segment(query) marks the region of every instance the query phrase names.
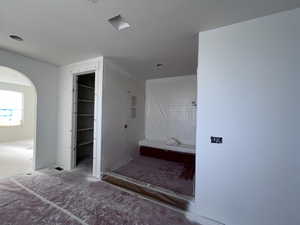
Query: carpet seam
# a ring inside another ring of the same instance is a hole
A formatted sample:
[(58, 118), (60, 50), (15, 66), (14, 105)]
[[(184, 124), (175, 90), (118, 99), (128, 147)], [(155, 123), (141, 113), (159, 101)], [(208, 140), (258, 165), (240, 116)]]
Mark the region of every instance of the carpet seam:
[(52, 207), (53, 207), (59, 210), (70, 217), (74, 219), (78, 222), (83, 225), (90, 225), (84, 221), (67, 210), (59, 206), (53, 202), (50, 201), (40, 195), (36, 193), (32, 190), (22, 184), (13, 178), (10, 178), (11, 181), (29, 193), (33, 195), (45, 203), (46, 203)]

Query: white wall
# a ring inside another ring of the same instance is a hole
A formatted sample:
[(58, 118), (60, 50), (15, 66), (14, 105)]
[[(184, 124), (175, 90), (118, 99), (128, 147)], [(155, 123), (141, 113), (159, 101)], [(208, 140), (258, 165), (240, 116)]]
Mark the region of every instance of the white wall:
[[(125, 163), (138, 153), (138, 141), (144, 138), (144, 112), (145, 108), (144, 97), (145, 86), (144, 82), (136, 80), (133, 78), (121, 68), (108, 59), (103, 60), (103, 57), (97, 58), (64, 66), (60, 68), (58, 94), (60, 96), (58, 100), (58, 122), (57, 133), (58, 137), (57, 152), (57, 164), (66, 169), (72, 169), (71, 157), (72, 153), (72, 122), (73, 82), (74, 74), (78, 74), (93, 71), (98, 73), (99, 80), (96, 81), (98, 89), (96, 91), (98, 102), (96, 107), (98, 110), (96, 124), (98, 132), (95, 137), (99, 146), (95, 147), (94, 157), (101, 160), (98, 165), (94, 165), (94, 172), (100, 172), (100, 166), (102, 171), (108, 171)], [(126, 121), (129, 111), (127, 103), (129, 94), (128, 91), (131, 91), (130, 95), (137, 95), (137, 118)], [(129, 126), (126, 132), (123, 127), (127, 121)], [(99, 174), (93, 174), (99, 178)]]
[(28, 86), (20, 85), (5, 83), (0, 82), (0, 89), (2, 90), (17, 91), (23, 93), (24, 107), (23, 121), (21, 125), (21, 126), (4, 127), (0, 127), (0, 142), (9, 142), (21, 140), (25, 140), (32, 139), (34, 138), (35, 114), (35, 109), (36, 97), (35, 90), (33, 86)]
[[(138, 141), (144, 138), (144, 114), (145, 102), (144, 98), (145, 86), (144, 81), (138, 81), (132, 77), (116, 64), (111, 59), (104, 59), (103, 97), (103, 103), (102, 107), (103, 111), (102, 124), (102, 130), (103, 134), (102, 139), (102, 171), (105, 172), (109, 171), (122, 165), (127, 162), (138, 153)], [(129, 96), (137, 96), (137, 117), (134, 119), (130, 118), (130, 109)], [(128, 128), (124, 129), (124, 124), (128, 124)]]
[(56, 132), (57, 122), (56, 124), (57, 108), (57, 82), (58, 68), (53, 65), (35, 60), (4, 50), (0, 50), (0, 66), (5, 66), (11, 68), (20, 72), (27, 76), (33, 83), (36, 89), (37, 95), (37, 119), (36, 142), (36, 168), (42, 168), (54, 164), (56, 161), (56, 150), (55, 150), (57, 139)]
[(154, 79), (146, 81), (146, 125), (145, 134), (147, 139), (165, 141), (172, 137), (178, 139), (181, 143), (186, 144), (195, 145), (196, 133), (196, 107), (193, 105), (193, 101), (196, 102), (197, 90), (197, 78), (194, 74), (189, 76), (181, 76), (168, 78)]
[[(300, 203), (299, 194), (300, 187), (299, 176), (299, 112), (300, 38), (300, 8), (292, 11), (284, 12), (218, 29), (199, 33), (198, 91), (197, 160), (196, 200), (198, 213), (218, 220), (230, 225), (273, 225), (300, 224), (299, 207)], [(224, 144), (218, 145), (209, 143), (211, 135), (224, 136)]]
[(21, 85), (26, 86), (32, 86), (32, 84), (30, 80), (25, 76), (19, 72), (15, 70), (11, 69), (7, 67), (0, 66), (0, 82), (4, 83), (8, 83)]

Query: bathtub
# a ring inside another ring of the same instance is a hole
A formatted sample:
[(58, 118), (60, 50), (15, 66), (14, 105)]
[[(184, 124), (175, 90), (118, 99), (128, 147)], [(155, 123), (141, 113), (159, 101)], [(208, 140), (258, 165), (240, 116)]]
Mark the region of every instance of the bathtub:
[(165, 142), (156, 140), (148, 140), (147, 139), (139, 141), (139, 145), (140, 147), (143, 146), (151, 148), (155, 148), (158, 149), (171, 151), (178, 152), (182, 153), (195, 154), (195, 146), (193, 145), (187, 145), (183, 144), (176, 146), (171, 146), (166, 144)]

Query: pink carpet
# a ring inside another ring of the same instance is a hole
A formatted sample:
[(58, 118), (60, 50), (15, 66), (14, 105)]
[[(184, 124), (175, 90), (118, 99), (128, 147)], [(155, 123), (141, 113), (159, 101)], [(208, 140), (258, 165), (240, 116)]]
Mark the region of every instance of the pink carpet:
[(150, 157), (140, 156), (135, 159), (131, 161), (126, 165), (114, 171), (115, 173), (154, 185), (167, 189), (171, 190), (180, 194), (183, 194), (193, 196), (194, 182), (193, 180), (187, 180), (179, 177), (184, 169), (184, 164), (182, 163), (175, 162), (158, 159)]
[[(80, 224), (97, 225), (191, 225), (195, 224), (188, 221), (182, 213), (170, 209), (141, 198), (137, 196), (120, 190), (111, 185), (98, 181), (93, 181), (76, 172), (57, 172), (53, 174), (37, 174), (29, 176), (17, 176), (13, 180), (7, 179), (0, 180), (0, 220), (1, 225), (76, 225)], [(27, 187), (32, 193), (28, 193)], [(59, 207), (59, 208), (54, 207), (53, 204)], [(69, 212), (69, 214), (64, 212), (63, 210)], [(37, 198), (33, 193), (38, 195)], [(47, 200), (43, 202), (43, 198)]]

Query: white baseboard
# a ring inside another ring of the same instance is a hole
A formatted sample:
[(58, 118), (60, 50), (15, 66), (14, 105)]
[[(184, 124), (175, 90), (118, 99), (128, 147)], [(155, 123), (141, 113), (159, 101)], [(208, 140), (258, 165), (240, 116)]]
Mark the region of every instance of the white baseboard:
[(191, 202), (189, 208), (188, 213), (187, 211), (186, 216), (190, 221), (200, 223), (198, 224), (205, 225), (225, 225), (225, 224), (216, 220), (209, 218), (205, 216), (201, 215), (199, 211), (200, 211), (194, 202)]

